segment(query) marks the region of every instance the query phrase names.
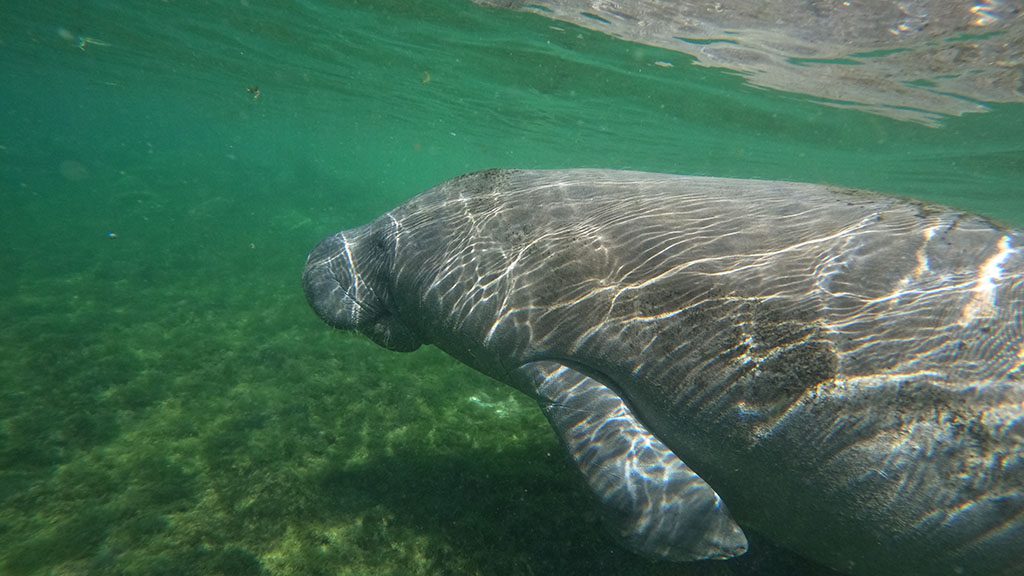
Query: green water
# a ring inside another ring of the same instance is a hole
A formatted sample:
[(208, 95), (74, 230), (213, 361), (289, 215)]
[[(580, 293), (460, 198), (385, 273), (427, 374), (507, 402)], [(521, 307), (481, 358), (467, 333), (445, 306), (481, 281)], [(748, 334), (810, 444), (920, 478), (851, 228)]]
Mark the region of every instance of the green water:
[(481, 8), (464, 1), (135, 2), (0, 0), (0, 484), (0, 574), (693, 574), (825, 574), (822, 570), (755, 540), (760, 552), (738, 562), (673, 565), (641, 561), (606, 539), (587, 496), (539, 412), (526, 400), (430, 349), (404, 355), (385, 352), (359, 337), (332, 332), (309, 311), (298, 283), (306, 252), (323, 236), (364, 222), (444, 179), (485, 167), (600, 167), (821, 182), (866, 188), (946, 203), (1024, 226), (1024, 106), (992, 104), (990, 113), (946, 119), (938, 129), (820, 105), (797, 95), (750, 88), (735, 74), (693, 66), (681, 54), (635, 45), (533, 16)]

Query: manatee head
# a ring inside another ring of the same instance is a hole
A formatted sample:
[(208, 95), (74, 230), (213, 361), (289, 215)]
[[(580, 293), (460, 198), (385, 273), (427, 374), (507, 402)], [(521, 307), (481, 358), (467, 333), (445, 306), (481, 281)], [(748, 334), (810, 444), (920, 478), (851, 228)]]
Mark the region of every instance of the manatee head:
[(308, 257), (303, 276), (304, 289), (308, 302), (320, 318), (335, 328), (360, 332), (382, 347), (396, 351), (413, 351), (423, 343), (412, 330), (399, 319), (392, 304), (388, 282), (393, 254), (391, 238), (386, 227), (375, 223), (328, 237), (313, 249)]

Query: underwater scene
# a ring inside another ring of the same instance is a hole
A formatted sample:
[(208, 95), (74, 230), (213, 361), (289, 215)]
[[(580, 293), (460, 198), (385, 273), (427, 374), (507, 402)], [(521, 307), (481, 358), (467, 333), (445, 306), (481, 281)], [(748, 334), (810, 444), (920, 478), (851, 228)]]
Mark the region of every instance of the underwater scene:
[[(171, 0), (140, 2), (50, 0), (45, 2), (0, 2), (0, 564), (0, 575), (537, 575), (820, 576), (845, 574), (748, 529), (749, 551), (732, 559), (666, 562), (634, 554), (608, 534), (592, 495), (534, 400), (427, 345), (407, 354), (385, 350), (360, 334), (331, 329), (311, 310), (301, 283), (307, 255), (324, 237), (363, 225), (449, 178), (491, 168), (550, 169), (599, 168), (808, 183), (868, 190), (979, 214), (1011, 228), (1024, 228), (1024, 5), (1018, 0), (788, 3), (550, 0)], [(949, 574), (975, 574), (971, 567), (954, 566)]]

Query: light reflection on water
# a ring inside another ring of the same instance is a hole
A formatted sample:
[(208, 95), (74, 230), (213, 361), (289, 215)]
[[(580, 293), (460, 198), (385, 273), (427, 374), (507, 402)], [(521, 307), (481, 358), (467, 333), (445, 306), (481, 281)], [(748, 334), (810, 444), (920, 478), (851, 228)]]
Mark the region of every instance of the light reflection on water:
[(475, 0), (481, 4), (532, 12), (632, 41), (689, 54), (699, 65), (726, 68), (742, 73), (753, 85), (809, 95), (833, 106), (856, 109), (935, 126), (945, 117), (986, 111), (988, 103), (1024, 101), (1024, 16), (1018, 1), (991, 0), (969, 3), (936, 0), (813, 2), (796, 11), (791, 3), (780, 0), (752, 3), (730, 0), (706, 4), (679, 4), (671, 0), (628, 0), (620, 2), (594, 2), (583, 0), (494, 1)]

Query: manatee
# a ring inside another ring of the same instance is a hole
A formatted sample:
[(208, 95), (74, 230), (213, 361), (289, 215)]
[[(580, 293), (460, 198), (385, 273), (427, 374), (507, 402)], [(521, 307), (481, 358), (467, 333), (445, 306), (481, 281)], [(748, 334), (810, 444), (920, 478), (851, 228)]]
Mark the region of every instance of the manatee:
[(644, 556), (678, 561), (731, 558), (746, 552), (745, 528), (840, 572), (856, 575), (1024, 575), (1024, 332), (1021, 233), (952, 208), (821, 185), (588, 169), (551, 171), (490, 170), (447, 181), (366, 225), (329, 236), (309, 254), (303, 278), (306, 297), (318, 316), (335, 328), (360, 332), (385, 349), (405, 352), (430, 343), (473, 368), (536, 399), (593, 494), (607, 528), (627, 547)]

